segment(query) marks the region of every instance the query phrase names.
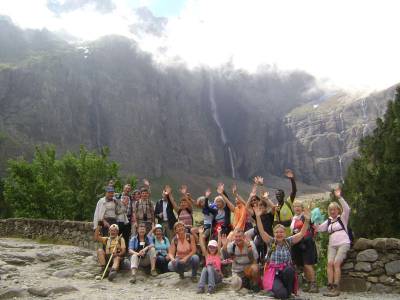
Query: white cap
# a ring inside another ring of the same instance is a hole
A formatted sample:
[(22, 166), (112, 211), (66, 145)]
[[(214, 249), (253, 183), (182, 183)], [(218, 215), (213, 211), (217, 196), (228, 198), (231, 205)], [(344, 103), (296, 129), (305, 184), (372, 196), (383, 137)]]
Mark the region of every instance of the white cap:
[(218, 242), (215, 240), (210, 240), (208, 244), (208, 246), (217, 247), (218, 247)]

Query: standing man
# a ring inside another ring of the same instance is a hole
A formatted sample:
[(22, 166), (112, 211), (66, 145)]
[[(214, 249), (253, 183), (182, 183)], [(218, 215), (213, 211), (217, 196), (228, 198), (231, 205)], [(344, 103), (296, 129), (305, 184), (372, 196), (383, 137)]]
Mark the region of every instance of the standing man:
[(122, 233), (123, 237), (124, 237), (125, 241), (129, 241), (130, 238), (131, 228), (129, 219), (130, 217), (129, 211), (130, 212), (129, 208), (131, 204), (130, 193), (131, 189), (131, 185), (129, 184), (125, 184), (122, 192), (117, 200), (117, 205), (118, 203), (117, 210), (117, 224), (119, 228), (119, 232)]
[(177, 221), (176, 217), (174, 213), (172, 204), (169, 197), (170, 197), (172, 191), (171, 187), (167, 185), (164, 189), (162, 193), (162, 198), (156, 203), (155, 208), (155, 216), (157, 219), (159, 225), (161, 223), (164, 234), (169, 238), (167, 239), (172, 240), (173, 234), (173, 229), (174, 225)]
[(99, 221), (102, 221), (103, 223), (101, 234), (103, 236), (108, 236), (108, 232), (111, 225), (117, 223), (116, 216), (117, 218), (117, 202), (114, 196), (114, 186), (107, 186), (105, 190), (105, 196), (99, 199), (97, 203), (96, 209), (94, 214), (93, 225), (93, 229), (96, 229)]
[(278, 202), (278, 206), (276, 207), (274, 219), (274, 225), (280, 224), (284, 226), (285, 230), (286, 236), (291, 236), (291, 231), (290, 227), (292, 219), (294, 215), (293, 210), (293, 202), (296, 196), (297, 190), (295, 181), (295, 177), (293, 171), (289, 169), (285, 169), (285, 175), (291, 182), (292, 190), (290, 195), (286, 201), (285, 198), (285, 194), (283, 190), (279, 189), (276, 192), (276, 198)]
[(150, 199), (150, 184), (148, 180), (144, 178), (144, 184), (145, 186), (141, 188), (140, 193), (141, 191), (141, 196), (140, 200), (136, 202), (134, 207), (133, 222), (135, 224), (135, 228), (138, 228), (138, 224), (144, 223), (146, 226), (146, 234), (150, 232), (150, 230), (154, 227), (155, 223), (154, 207)]
[(136, 204), (139, 200), (140, 200), (141, 196), (140, 190), (136, 189), (132, 192), (131, 197), (131, 199), (130, 203), (129, 212), (130, 218), (129, 218), (131, 225), (131, 236), (136, 235), (137, 233), (137, 228), (134, 222), (134, 216), (135, 212), (134, 212)]

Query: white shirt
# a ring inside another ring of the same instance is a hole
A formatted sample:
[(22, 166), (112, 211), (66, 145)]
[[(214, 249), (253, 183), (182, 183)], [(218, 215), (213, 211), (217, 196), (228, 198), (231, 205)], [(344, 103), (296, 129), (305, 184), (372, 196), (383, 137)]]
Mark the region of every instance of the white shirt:
[(167, 210), (168, 201), (163, 200), (163, 219), (164, 221), (168, 221), (167, 211), (166, 208)]

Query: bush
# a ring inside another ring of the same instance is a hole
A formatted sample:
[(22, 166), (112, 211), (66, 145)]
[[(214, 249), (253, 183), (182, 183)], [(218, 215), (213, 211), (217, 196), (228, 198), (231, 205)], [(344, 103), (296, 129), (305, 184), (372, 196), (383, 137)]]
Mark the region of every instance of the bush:
[(118, 178), (118, 165), (114, 162), (108, 160), (109, 151), (105, 147), (100, 154), (88, 151), (82, 145), (78, 153), (68, 152), (58, 160), (56, 156), (55, 146), (47, 146), (42, 149), (36, 147), (34, 158), (31, 164), (23, 159), (8, 160), (8, 174), (4, 181), (4, 193), (5, 203), (9, 206), (16, 217), (56, 219), (85, 220), (91, 220), (99, 196), (104, 194), (104, 187), (110, 178)]

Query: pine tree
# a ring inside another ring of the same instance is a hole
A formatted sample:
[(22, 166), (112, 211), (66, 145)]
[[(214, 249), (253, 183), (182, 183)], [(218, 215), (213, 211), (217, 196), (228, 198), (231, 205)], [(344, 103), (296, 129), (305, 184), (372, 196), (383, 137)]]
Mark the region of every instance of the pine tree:
[(400, 144), (400, 87), (396, 89), (396, 93), (394, 101), (389, 101), (386, 112), (383, 119), (377, 118), (377, 126), (372, 135), (368, 136), (361, 140), (359, 150), (360, 156), (353, 161), (350, 166), (344, 184), (344, 192), (352, 207), (352, 215), (351, 219), (352, 225), (358, 237), (374, 237), (381, 236), (400, 237), (399, 227), (400, 221)]

